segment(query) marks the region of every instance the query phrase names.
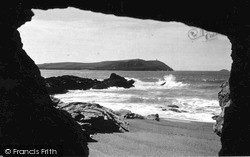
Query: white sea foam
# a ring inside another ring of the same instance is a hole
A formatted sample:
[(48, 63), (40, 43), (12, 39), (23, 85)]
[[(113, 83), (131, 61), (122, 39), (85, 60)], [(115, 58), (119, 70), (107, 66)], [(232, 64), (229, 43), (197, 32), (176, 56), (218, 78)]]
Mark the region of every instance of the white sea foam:
[(211, 100), (196, 98), (176, 98), (173, 102), (173, 104), (179, 106), (179, 107), (184, 109), (191, 113), (197, 113), (201, 112), (201, 113), (205, 112), (209, 112), (217, 114), (219, 106), (219, 104), (218, 100)]
[(139, 79), (133, 78), (126, 78), (128, 79), (132, 79), (135, 81), (134, 85), (136, 90), (137, 89), (143, 90), (154, 89), (174, 89), (188, 86), (190, 84), (186, 84), (182, 82), (178, 82), (176, 81), (176, 77), (174, 75), (170, 74), (171, 75), (166, 75), (162, 78), (164, 79), (158, 79), (158, 81), (154, 82), (149, 82), (143, 81)]
[[(147, 96), (138, 94), (134, 94), (127, 92), (116, 92), (112, 90), (89, 90), (85, 91), (79, 90), (74, 91), (69, 91), (68, 93), (55, 95), (58, 98), (67, 103), (70, 102), (84, 102), (97, 103), (103, 106), (110, 108), (114, 110), (126, 109), (130, 110), (135, 113), (140, 114), (144, 116), (151, 114), (159, 114), (161, 118), (167, 118), (183, 120), (187, 120), (207, 122), (213, 122), (211, 117), (216, 114), (219, 114), (220, 108), (217, 100), (210, 100), (198, 98), (171, 98), (161, 97)], [(176, 105), (180, 113), (170, 110), (169, 104)]]
[(210, 122), (214, 122), (214, 120), (212, 118), (213, 114), (210, 112), (183, 112), (179, 113), (169, 110), (165, 110), (167, 111), (162, 110), (163, 107), (160, 105), (153, 104), (139, 103), (102, 103), (103, 106), (110, 108), (114, 110), (126, 109), (138, 114), (145, 116), (146, 116), (150, 114), (159, 114), (160, 118), (165, 119), (173, 119), (184, 120), (193, 121)]
[(60, 99), (64, 102), (66, 103), (71, 102), (93, 102), (97, 103), (114, 102), (122, 102), (128, 99), (133, 95), (129, 94), (121, 94), (107, 91), (103, 90), (86, 90), (88, 91), (82, 90), (70, 90), (68, 93), (64, 94), (58, 94), (54, 96)]

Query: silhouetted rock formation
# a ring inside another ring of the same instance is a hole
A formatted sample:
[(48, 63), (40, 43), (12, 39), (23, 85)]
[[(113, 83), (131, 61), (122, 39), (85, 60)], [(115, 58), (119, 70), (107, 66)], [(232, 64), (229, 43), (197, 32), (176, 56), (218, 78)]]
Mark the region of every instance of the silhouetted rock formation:
[[(81, 128), (67, 112), (54, 108), (54, 104), (50, 98), (45, 87), (44, 79), (41, 77), (39, 69), (22, 48), (20, 37), (18, 32), (14, 31), (15, 36), (2, 36), (7, 44), (3, 44), (1, 39), (0, 48), (1, 52), (7, 51), (6, 55), (0, 57), (0, 111), (0, 150), (3, 151), (5, 147), (18, 149), (20, 146), (25, 150), (24, 146), (28, 146), (26, 149), (45, 147), (52, 149), (56, 149), (58, 153), (66, 155), (75, 155), (88, 156), (87, 140), (86, 133)], [(4, 154), (4, 152), (0, 152), (0, 154)], [(0, 53), (2, 55), (5, 53)]]
[(221, 137), (222, 148), (219, 153), (219, 155), (229, 155), (240, 156), (238, 155), (249, 156), (250, 154), (250, 150), (249, 148), (250, 142), (250, 98), (249, 92), (250, 86), (250, 31), (248, 28), (240, 30), (236, 29), (237, 34), (229, 35), (228, 36), (232, 44), (232, 52), (231, 56), (233, 61), (230, 76), (229, 82), (230, 92), (230, 106), (225, 108), (227, 109), (224, 112), (224, 120)]
[(213, 127), (214, 132), (218, 135), (221, 136), (224, 120), (224, 116), (226, 107), (229, 107), (230, 105), (230, 93), (229, 84), (230, 83), (226, 82), (221, 85), (221, 90), (218, 94), (219, 104), (221, 108), (222, 112), (219, 114), (221, 115), (213, 116), (214, 121), (215, 119), (216, 121), (216, 122)]
[(130, 88), (135, 86), (133, 84), (136, 82), (133, 80), (126, 80), (125, 78), (118, 75), (114, 73), (113, 73), (109, 76), (111, 77), (100, 82), (95, 84), (92, 88), (95, 89), (105, 89), (111, 87), (117, 87)]
[[(151, 19), (163, 21), (175, 21), (202, 28), (211, 31), (226, 35), (232, 44), (232, 52), (231, 56), (233, 61), (229, 80), (231, 104), (225, 111), (221, 139), (222, 147), (218, 155), (250, 155), (250, 99), (248, 90), (250, 89), (250, 22), (249, 18), (250, 12), (248, 0), (232, 1), (223, 0), (219, 1), (211, 0), (204, 4), (194, 0), (186, 1), (172, 1), (166, 5), (166, 1), (162, 0), (154, 1), (126, 0), (107, 0), (103, 1), (95, 0), (88, 1), (78, 0), (35, 0), (31, 1), (17, 0), (4, 1), (0, 8), (0, 31), (1, 35), (0, 44), (0, 90), (0, 145), (12, 144), (22, 145), (49, 144), (58, 145), (67, 143), (70, 147), (65, 147), (64, 152), (72, 155), (76, 154), (87, 155), (86, 142), (83, 142), (70, 124), (62, 119), (58, 118), (60, 114), (52, 106), (40, 74), (37, 67), (34, 63), (23, 51), (19, 33), (17, 29), (26, 22), (31, 20), (33, 13), (31, 9), (45, 9), (75, 7), (84, 10), (88, 10), (110, 14), (133, 17), (144, 19)], [(20, 55), (26, 56), (27, 64), (22, 61)], [(64, 135), (69, 135), (74, 138), (69, 138)], [(59, 115), (53, 116), (50, 112)], [(58, 123), (58, 125), (54, 125), (53, 121)], [(61, 128), (69, 128), (65, 130), (61, 130)], [(45, 129), (50, 130), (49, 134)]]
[(81, 125), (83, 130), (84, 129), (88, 131), (87, 132), (92, 134), (95, 133), (105, 133), (122, 132), (127, 131), (129, 130), (127, 122), (123, 120), (120, 116), (116, 115), (114, 111), (105, 107), (98, 105), (100, 104), (86, 103), (78, 102), (74, 102), (66, 104), (62, 103), (61, 102), (58, 106), (59, 108), (64, 110), (70, 113), (77, 123)]
[(67, 75), (55, 77), (46, 78), (45, 80), (47, 89), (49, 94), (52, 94), (65, 93), (69, 90), (79, 90), (96, 89), (106, 89), (110, 87), (118, 87), (129, 88), (134, 87), (133, 84), (134, 84), (134, 80), (126, 80), (125, 78), (118, 75), (114, 73), (112, 73), (108, 79), (104, 79), (103, 81), (94, 80), (80, 77)]
[(46, 85), (47, 90), (49, 94), (52, 94), (65, 93), (69, 90), (86, 90), (91, 88), (95, 85), (94, 84), (101, 82), (100, 81), (84, 78), (79, 77), (75, 76), (65, 75), (63, 76), (53, 77), (47, 78), (45, 79)]

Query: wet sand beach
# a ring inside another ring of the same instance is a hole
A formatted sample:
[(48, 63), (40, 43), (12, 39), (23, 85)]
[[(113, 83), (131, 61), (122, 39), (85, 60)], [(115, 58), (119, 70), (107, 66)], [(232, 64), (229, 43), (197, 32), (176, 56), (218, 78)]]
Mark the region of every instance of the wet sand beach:
[(159, 122), (150, 120), (140, 120), (134, 119), (128, 121), (130, 125), (130, 131), (124, 133), (102, 134), (97, 134), (93, 136), (93, 139), (97, 141), (89, 143), (90, 157), (112, 156), (115, 157), (131, 157), (155, 157), (178, 156), (217, 156), (220, 149), (220, 138), (213, 132), (212, 127), (213, 123), (193, 122), (188, 121), (166, 120), (160, 120)]

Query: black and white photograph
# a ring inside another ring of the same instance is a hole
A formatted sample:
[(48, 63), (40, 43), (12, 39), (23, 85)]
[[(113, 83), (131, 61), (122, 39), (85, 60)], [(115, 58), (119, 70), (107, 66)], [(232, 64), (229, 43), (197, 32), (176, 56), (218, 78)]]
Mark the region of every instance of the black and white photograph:
[(96, 1), (71, 0), (39, 1), (11, 0), (0, 5), (0, 26), (1, 30), (0, 51), (0, 157), (17, 156), (52, 156), (127, 157), (207, 156), (250, 156), (250, 95), (248, 91), (250, 87), (250, 4), (247, 0), (237, 1), (209, 1), (199, 2), (194, 0), (186, 1), (168, 1), (114, 0)]

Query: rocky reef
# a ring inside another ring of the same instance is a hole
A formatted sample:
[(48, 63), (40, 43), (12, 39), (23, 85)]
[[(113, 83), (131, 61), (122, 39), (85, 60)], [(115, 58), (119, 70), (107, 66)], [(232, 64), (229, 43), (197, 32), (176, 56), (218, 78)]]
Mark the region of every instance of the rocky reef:
[(98, 104), (91, 103), (73, 102), (71, 103), (60, 103), (58, 104), (58, 108), (62, 110), (67, 111), (82, 128), (82, 129), (86, 130), (88, 134), (101, 133), (124, 132), (129, 130), (128, 125), (128, 124), (123, 118), (119, 116), (113, 111), (112, 110), (102, 106)]
[(99, 81), (95, 79), (94, 80), (80, 77), (67, 75), (55, 77), (46, 78), (45, 80), (46, 84), (46, 88), (49, 94), (52, 94), (65, 93), (69, 90), (79, 90), (96, 89), (106, 89), (110, 87), (118, 87), (129, 88), (134, 87), (134, 80), (128, 80), (114, 73), (112, 73), (109, 78), (102, 80), (104, 81)]
[(221, 86), (221, 90), (218, 94), (219, 104), (221, 108), (222, 112), (218, 115), (212, 117), (212, 118), (217, 121), (216, 122), (213, 127), (214, 132), (219, 136), (221, 136), (222, 132), (223, 125), (224, 121), (224, 117), (226, 108), (230, 106), (231, 101), (230, 100), (230, 93), (229, 84), (228, 82), (224, 82)]
[(65, 111), (70, 114), (73, 119), (81, 126), (81, 129), (85, 131), (85, 134), (88, 140), (89, 138), (91, 134), (100, 133), (108, 133), (121, 132), (125, 132), (129, 131), (129, 123), (125, 120), (128, 119), (146, 119), (159, 121), (160, 119), (158, 114), (153, 114), (146, 116), (144, 116), (137, 114), (125, 109), (117, 110), (119, 111), (114, 111), (110, 109), (94, 103), (75, 102), (69, 103), (64, 103), (62, 102), (58, 99), (51, 96), (51, 98), (55, 104), (56, 108), (60, 110), (61, 111)]

